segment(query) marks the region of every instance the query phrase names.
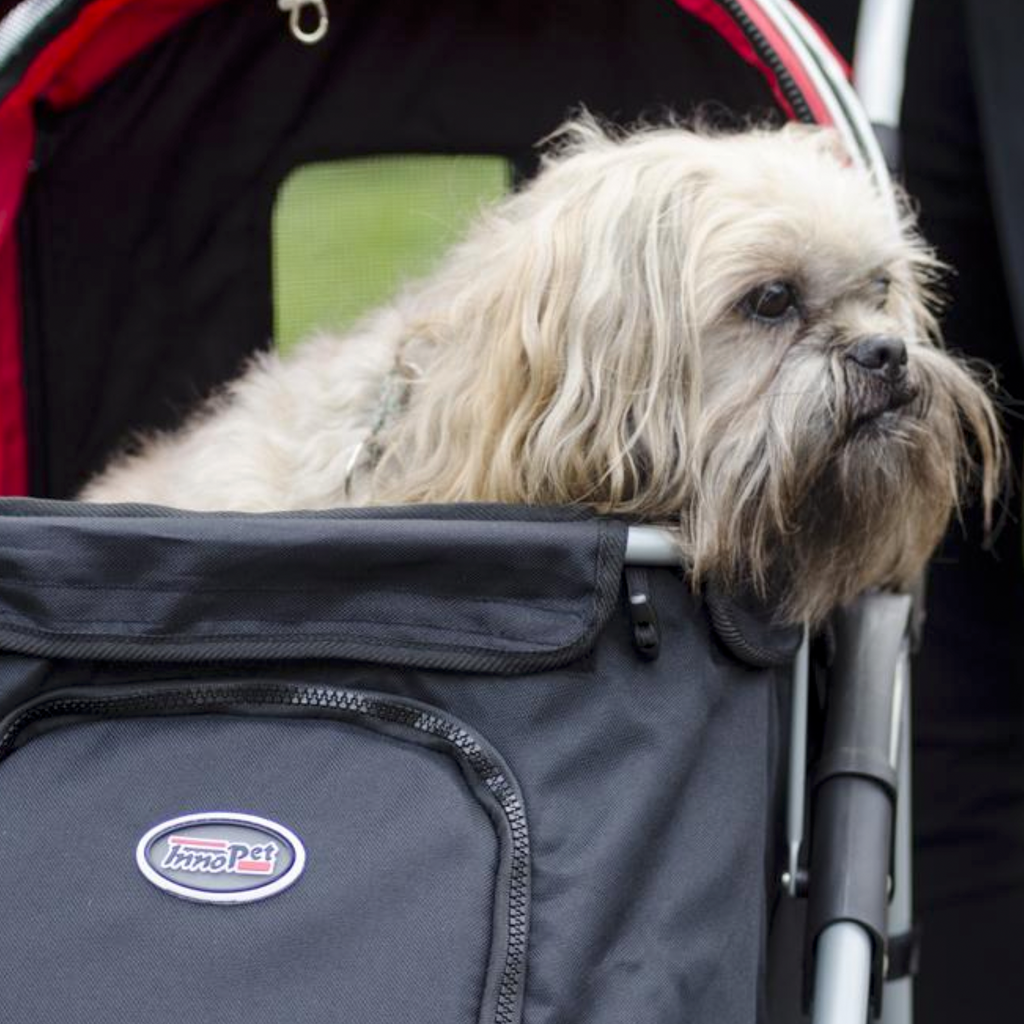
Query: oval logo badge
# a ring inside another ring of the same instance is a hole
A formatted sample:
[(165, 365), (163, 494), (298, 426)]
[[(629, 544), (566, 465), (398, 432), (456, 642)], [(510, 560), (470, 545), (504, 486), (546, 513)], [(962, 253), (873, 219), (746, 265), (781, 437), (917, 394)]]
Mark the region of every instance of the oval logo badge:
[(282, 825), (252, 815), (225, 812), (192, 814), (166, 821), (149, 830), (141, 839), (136, 850), (137, 865), (144, 876), (158, 888), (184, 899), (207, 903), (230, 904), (248, 903), (268, 898), (291, 886), (303, 872), (305, 864), (305, 850), (297, 836)]

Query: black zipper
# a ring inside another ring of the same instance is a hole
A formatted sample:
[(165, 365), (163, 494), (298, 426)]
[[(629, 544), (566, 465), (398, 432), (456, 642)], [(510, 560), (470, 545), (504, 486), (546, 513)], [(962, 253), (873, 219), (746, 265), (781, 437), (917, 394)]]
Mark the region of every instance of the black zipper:
[(508, 939), (495, 1000), (494, 1024), (519, 1024), (521, 1013), (527, 949), (530, 855), (529, 837), (523, 800), (499, 759), (461, 723), (438, 711), (398, 699), (331, 687), (284, 684), (221, 683), (205, 685), (156, 684), (144, 690), (105, 689), (101, 692), (82, 689), (66, 690), (31, 701), (0, 721), (0, 760), (11, 754), (25, 728), (54, 717), (100, 718), (219, 712), (230, 713), (232, 709), (258, 707), (279, 708), (346, 719), (363, 719), (400, 726), (433, 738), (470, 770), (499, 806), (507, 824), (510, 838), (508, 917)]
[(784, 63), (746, 12), (740, 0), (718, 0), (719, 6), (723, 8), (740, 27), (761, 59), (767, 64), (778, 81), (780, 89), (799, 120), (805, 123), (814, 124), (816, 120), (804, 95)]

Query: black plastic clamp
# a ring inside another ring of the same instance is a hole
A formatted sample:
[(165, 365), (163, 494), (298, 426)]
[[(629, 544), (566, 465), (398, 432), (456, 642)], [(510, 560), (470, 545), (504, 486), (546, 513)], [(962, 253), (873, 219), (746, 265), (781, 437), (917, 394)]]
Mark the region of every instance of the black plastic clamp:
[(658, 619), (651, 594), (650, 583), (646, 569), (627, 566), (624, 573), (627, 597), (633, 632), (634, 645), (640, 656), (647, 660), (656, 660), (660, 652), (661, 639)]

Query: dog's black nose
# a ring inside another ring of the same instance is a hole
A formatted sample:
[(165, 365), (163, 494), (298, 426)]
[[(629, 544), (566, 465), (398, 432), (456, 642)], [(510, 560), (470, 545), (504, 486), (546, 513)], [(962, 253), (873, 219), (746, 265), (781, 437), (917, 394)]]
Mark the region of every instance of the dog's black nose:
[(853, 345), (846, 356), (866, 370), (891, 380), (897, 379), (904, 373), (908, 359), (906, 344), (901, 339), (885, 336), (874, 336), (862, 340)]

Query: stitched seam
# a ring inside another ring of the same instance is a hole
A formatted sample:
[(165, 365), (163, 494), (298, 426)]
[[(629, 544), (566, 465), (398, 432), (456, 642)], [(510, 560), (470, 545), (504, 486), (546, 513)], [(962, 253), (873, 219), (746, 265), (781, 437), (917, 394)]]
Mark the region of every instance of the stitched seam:
[[(372, 637), (351, 638), (339, 632), (323, 633), (290, 633), (286, 635), (269, 634), (265, 631), (253, 633), (197, 633), (183, 636), (167, 633), (133, 633), (127, 636), (116, 633), (80, 633), (70, 637), (63, 631), (9, 621), (5, 628), (27, 636), (54, 637), (69, 643), (103, 640), (118, 642), (147, 641), (176, 645), (195, 643), (201, 641), (245, 641), (258, 644), (321, 641), (354, 645), (364, 644), (377, 647), (412, 647), (420, 649), (476, 652), (494, 650), (482, 644), (477, 646), (431, 643), (405, 639), (379, 639)], [(519, 653), (529, 653), (537, 648), (546, 651), (562, 649), (579, 641), (580, 635), (575, 635), (562, 642), (548, 642), (524, 639), (510, 634), (464, 630), (448, 630), (441, 627), (430, 627), (443, 634), (489, 637), (497, 636), (513, 642), (532, 645)], [(89, 620), (107, 625), (132, 624), (131, 620)], [(355, 622), (348, 620), (345, 624), (358, 625), (377, 625), (369, 622)], [(422, 628), (422, 623), (400, 623), (414, 628)], [(11, 614), (0, 610), (0, 617), (11, 619)], [(266, 626), (265, 622), (255, 622), (256, 626)], [(136, 624), (148, 624), (141, 620)]]
[[(302, 624), (289, 624), (286, 637), (294, 635), (307, 636), (328, 635), (302, 632), (303, 625), (316, 622), (322, 629), (343, 630), (349, 627), (359, 627), (427, 629), (443, 634), (495, 637), (527, 643), (521, 633), (511, 633), (497, 628), (485, 630), (464, 627), (452, 628), (426, 620), (391, 619), (385, 624), (379, 619), (370, 619), (342, 616), (336, 619), (318, 620), (304, 618)], [(52, 617), (73, 627), (85, 627), (92, 625), (153, 627), (159, 624), (152, 618), (104, 618), (93, 616), (86, 618), (73, 618), (64, 614)], [(17, 612), (0, 608), (0, 618), (6, 619), (11, 625), (28, 631), (39, 630), (52, 635), (60, 635), (60, 629), (34, 624)], [(253, 619), (223, 619), (223, 626), (238, 628), (247, 625), (260, 630), (263, 635), (277, 636), (265, 618)], [(573, 613), (551, 613), (569, 621), (569, 625), (582, 627), (575, 632), (586, 632), (590, 627), (590, 621)], [(219, 636), (228, 634), (214, 633), (195, 633), (191, 636)], [(152, 633), (153, 636), (167, 636), (176, 631)], [(238, 636), (252, 635), (239, 632)]]
[[(75, 590), (87, 592), (165, 593), (186, 597), (196, 594), (246, 595), (255, 593), (268, 594), (339, 594), (344, 588), (341, 582), (335, 587), (309, 588), (298, 584), (294, 587), (284, 588), (249, 587), (241, 588), (227, 588), (207, 587), (189, 590), (160, 585), (94, 584), (82, 582), (49, 582), (6, 576), (1, 581), (30, 589), (49, 590)], [(379, 595), (411, 596), (428, 600), (451, 600), (464, 603), (503, 606), (518, 609), (540, 609), (558, 615), (563, 615), (581, 622), (585, 621), (585, 616), (563, 610), (547, 602), (541, 603), (531, 598), (522, 600), (478, 597), (458, 594), (428, 593), (415, 589), (373, 587), (371, 593)], [(180, 580), (201, 582), (204, 577), (180, 576)]]

